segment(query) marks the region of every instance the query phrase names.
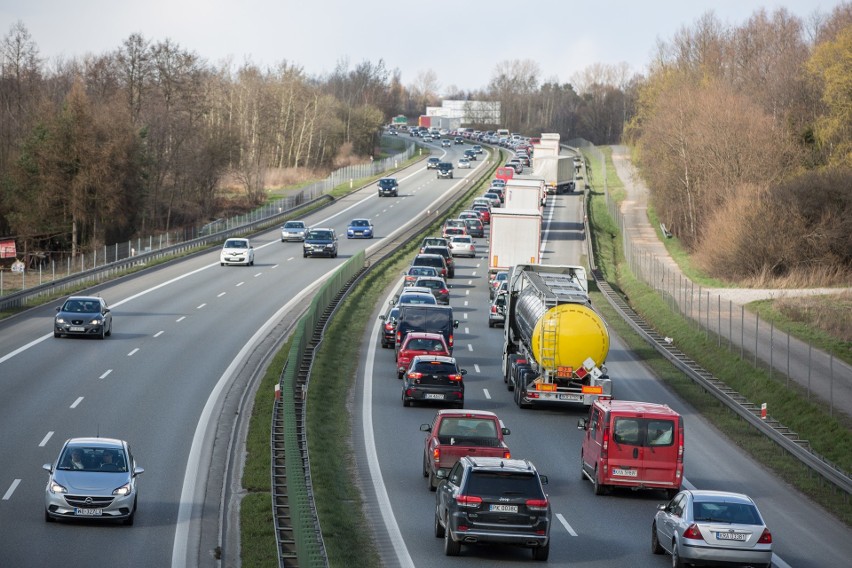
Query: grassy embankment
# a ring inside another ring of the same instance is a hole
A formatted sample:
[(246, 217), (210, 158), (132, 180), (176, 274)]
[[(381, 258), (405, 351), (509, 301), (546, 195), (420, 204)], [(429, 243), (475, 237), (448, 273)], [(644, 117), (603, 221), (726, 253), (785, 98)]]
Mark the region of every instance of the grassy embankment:
[[(355, 380), (363, 329), (352, 322), (372, 323), (371, 314), (386, 288), (399, 279), (399, 275), (409, 263), (420, 243), (415, 241), (382, 263), (358, 285), (341, 305), (326, 331), (323, 342), (316, 355), (308, 398), (307, 424), (313, 488), (330, 564), (355, 568), (379, 565), (379, 556), (372, 540), (371, 523), (364, 515), (360, 491), (354, 476), (354, 458), (350, 440), (353, 429), (349, 408), (352, 398), (351, 388)], [(270, 367), (258, 393), (266, 393), (256, 401), (250, 429), (246, 470), (254, 472), (243, 484), (249, 494), (244, 500), (250, 503), (241, 511), (242, 564), (260, 568), (277, 566), (274, 533), (269, 505), (271, 501), (268, 447), (270, 437), (271, 405), (270, 394), (285, 361), (277, 359)], [(461, 210), (483, 186), (478, 183), (451, 211)], [(431, 235), (441, 227), (442, 217), (427, 230)], [(341, 372), (341, 361), (347, 361), (346, 372)]]
[[(716, 338), (694, 328), (693, 324), (669, 308), (668, 304), (650, 288), (636, 279), (625, 262), (617, 228), (607, 213), (603, 193), (593, 193), (589, 210), (598, 262), (608, 281), (628, 297), (633, 308), (663, 335), (678, 338), (678, 347), (709, 371), (756, 404), (767, 402), (771, 415), (810, 441), (814, 450), (847, 471), (852, 470), (852, 432), (846, 419), (830, 416), (826, 407), (811, 400), (799, 389), (791, 388), (762, 370), (754, 369), (737, 355), (717, 346)], [(600, 294), (595, 294), (593, 300), (603, 313), (611, 327), (645, 363), (680, 396), (692, 405), (720, 430), (746, 451), (785, 480), (848, 524), (852, 523), (852, 503), (845, 494), (824, 483), (813, 473), (726, 408), (671, 365), (623, 322)], [(620, 183), (607, 151), (607, 184), (617, 194)], [(596, 171), (594, 179), (601, 180), (603, 173)]]

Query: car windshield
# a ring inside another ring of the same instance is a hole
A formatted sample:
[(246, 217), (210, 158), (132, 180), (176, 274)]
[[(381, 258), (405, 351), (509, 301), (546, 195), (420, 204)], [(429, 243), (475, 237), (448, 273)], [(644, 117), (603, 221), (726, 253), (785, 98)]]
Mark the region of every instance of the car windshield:
[(100, 312), (100, 304), (98, 301), (90, 300), (69, 300), (65, 302), (61, 311), (67, 312), (90, 313), (96, 313)]
[(325, 240), (331, 240), (332, 236), (331, 237), (331, 232), (327, 231), (311, 231), (308, 235), (308, 239)]
[(291, 221), (292, 222), (289, 222), (285, 223), (284, 228), (286, 228), (301, 229), (305, 227), (304, 223)]
[(379, 184), (383, 187), (392, 187), (396, 184), (396, 180), (394, 179), (380, 179)]
[(58, 470), (71, 470), (91, 472), (127, 472), (127, 459), (123, 448), (110, 448), (92, 447), (75, 445), (66, 447), (59, 461)]
[(351, 226), (358, 227), (365, 227), (369, 226), (369, 221), (367, 220), (353, 220), (351, 224)]
[(248, 243), (243, 240), (226, 240), (224, 247), (227, 248), (248, 248)]

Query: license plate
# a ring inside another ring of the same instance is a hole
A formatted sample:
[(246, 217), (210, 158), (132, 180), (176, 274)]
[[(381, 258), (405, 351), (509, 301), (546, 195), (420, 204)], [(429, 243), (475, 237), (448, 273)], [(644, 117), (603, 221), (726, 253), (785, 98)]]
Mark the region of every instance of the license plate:
[(102, 516), (102, 509), (99, 508), (95, 509), (79, 508), (75, 508), (74, 512), (76, 516)]
[(612, 474), (618, 476), (633, 477), (637, 477), (639, 471), (630, 469), (618, 469), (614, 468), (612, 471)]
[(717, 532), (716, 535), (717, 540), (743, 541), (747, 540), (747, 535), (744, 533)]
[(71, 326), (70, 328), (69, 326), (69, 331), (76, 332), (81, 332), (85, 331), (85, 328), (81, 326)]
[(443, 400), (444, 398), (444, 394), (427, 393), (424, 396), (425, 399), (434, 399)]
[(581, 402), (583, 399), (582, 395), (576, 394), (560, 394), (559, 396), (559, 400)]
[(518, 505), (511, 505), (493, 504), (489, 508), (490, 511), (495, 512), (518, 513)]

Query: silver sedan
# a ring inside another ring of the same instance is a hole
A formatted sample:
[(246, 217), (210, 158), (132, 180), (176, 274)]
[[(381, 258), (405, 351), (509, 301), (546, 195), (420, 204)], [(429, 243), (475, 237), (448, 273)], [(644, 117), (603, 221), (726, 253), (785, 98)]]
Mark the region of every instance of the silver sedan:
[(771, 534), (752, 499), (743, 494), (717, 491), (682, 490), (667, 504), (659, 505), (652, 524), (651, 548), (654, 554), (668, 553), (672, 555), (672, 565), (676, 568), (689, 564), (727, 564), (771, 568), (773, 542)]

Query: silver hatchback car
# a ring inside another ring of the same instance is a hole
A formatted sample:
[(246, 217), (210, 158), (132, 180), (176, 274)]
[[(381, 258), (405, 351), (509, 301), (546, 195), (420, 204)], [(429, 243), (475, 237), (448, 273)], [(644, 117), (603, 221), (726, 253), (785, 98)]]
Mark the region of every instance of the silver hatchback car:
[(764, 568), (771, 568), (773, 538), (754, 502), (745, 494), (717, 491), (682, 490), (668, 503), (659, 505), (652, 524), (651, 548), (654, 554), (668, 553), (672, 555), (672, 566), (679, 567), (689, 564), (733, 564)]
[(137, 507), (137, 477), (145, 471), (137, 465), (127, 442), (109, 438), (70, 438), (64, 444), (55, 463), (42, 465), (49, 475), (45, 493), (45, 522), (51, 522), (58, 519), (121, 520), (126, 525), (132, 525)]

